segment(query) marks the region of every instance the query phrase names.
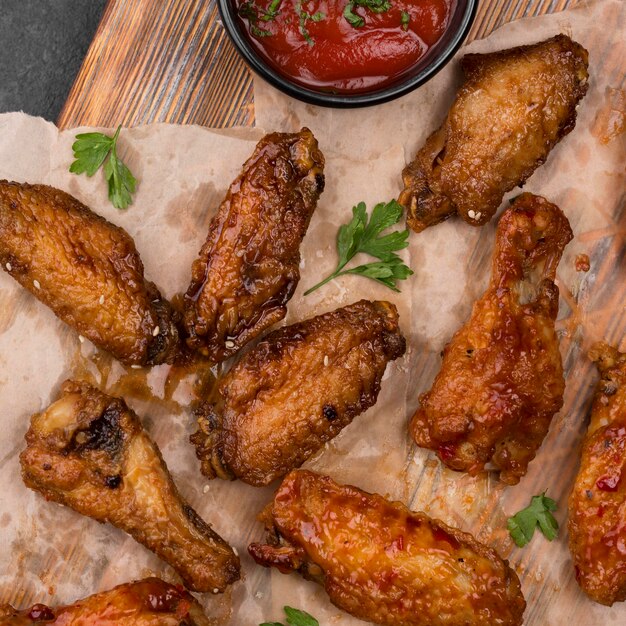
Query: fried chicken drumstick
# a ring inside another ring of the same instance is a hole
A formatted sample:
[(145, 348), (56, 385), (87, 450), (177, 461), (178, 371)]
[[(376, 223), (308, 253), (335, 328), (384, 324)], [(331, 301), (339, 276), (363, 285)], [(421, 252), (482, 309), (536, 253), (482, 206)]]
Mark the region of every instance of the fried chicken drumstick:
[(40, 493), (48, 500), (58, 502), (100, 522), (108, 522), (128, 533), (173, 567), (190, 590), (220, 592), (239, 578), (239, 560), (230, 546), (215, 533), (179, 495), (160, 453), (143, 428), (137, 416), (121, 399), (108, 396), (86, 383), (69, 381), (63, 384), (61, 397), (43, 412), (33, 415), (26, 437), (27, 446), (20, 456), (23, 479), (27, 486)]
[(470, 319), (454, 336), (444, 350), (441, 368), (430, 390), (419, 398), (421, 405), (411, 420), (410, 433), (418, 445), (436, 451), (440, 459), (451, 469), (477, 473), (490, 461), (500, 472), (500, 481), (515, 485), (523, 475), (548, 431), (552, 417), (562, 406), (564, 387), (563, 371), (555, 327), (559, 293), (554, 281), (557, 266), (565, 246), (573, 238), (569, 222), (559, 208), (541, 197), (526, 193), (518, 197), (502, 216), (497, 229), (491, 281), (487, 291), (474, 305)]
[(329, 478), (309, 471), (296, 470), (285, 478), (274, 499), (261, 516), (268, 532), (267, 544), (252, 543), (248, 550), (256, 562), (267, 567), (274, 566), (284, 573), (296, 572), (324, 586), (333, 604), (358, 618), (386, 626), (424, 626), (521, 625), (525, 604), (517, 575), (492, 549), (476, 541), (471, 535), (450, 527), (421, 513), (412, 512), (399, 502), (391, 502), (378, 495), (366, 493), (355, 487), (338, 485)]
[(596, 602), (607, 605), (626, 600), (626, 489), (626, 382), (626, 355), (605, 344), (597, 344), (589, 354), (596, 363), (601, 376), (595, 394), (588, 431), (583, 444), (580, 468), (569, 501), (569, 526), (570, 548), (575, 565), (576, 579), (583, 590)]
[(53, 311), (62, 321), (125, 364), (152, 365), (172, 361), (177, 353), (179, 340), (170, 305), (161, 295), (154, 284), (145, 280), (143, 266), (132, 239), (125, 231), (102, 218), (68, 194), (49, 186), (0, 181), (0, 265), (19, 283)]
[(442, 126), (429, 137), (421, 150), (403, 172), (404, 188), (399, 200), (407, 210), (407, 225), (417, 233), (457, 213), (468, 223), (478, 226), (488, 222), (496, 212), (506, 192), (523, 183), (546, 159), (552, 148), (575, 127), (576, 107), (587, 91), (588, 68), (588, 53), (584, 48), (563, 34), (541, 42), (488, 54), (467, 54), (461, 61), (466, 78)]
[(387, 302), (363, 300), (329, 313), (272, 332), (242, 358), (222, 380), (219, 386), (221, 401), (217, 407), (208, 406), (199, 419), (199, 430), (191, 438), (202, 461), (202, 470), (208, 477), (237, 478), (256, 486), (265, 485), (299, 466), (350, 423), (357, 416), (376, 402), (382, 377), (388, 362), (404, 355), (405, 341), (398, 327), (398, 316), (395, 306)]
[(90, 596), (71, 605), (53, 608), (42, 604), (36, 604), (27, 610), (19, 611), (8, 605), (0, 608), (0, 626), (25, 626), (32, 625), (69, 626), (73, 625), (88, 626), (211, 626), (197, 601), (181, 587), (175, 586), (156, 578), (148, 578), (137, 582), (124, 584), (107, 591)]
[(217, 363), (236, 353), (242, 346), (285, 316), (287, 304), (299, 283), (300, 245), (324, 185), (324, 158), (311, 131), (305, 128), (296, 134), (273, 133), (263, 138), (229, 190), (210, 226), (207, 239), (192, 267), (192, 280), (185, 297), (184, 325), (188, 334), (187, 344)]

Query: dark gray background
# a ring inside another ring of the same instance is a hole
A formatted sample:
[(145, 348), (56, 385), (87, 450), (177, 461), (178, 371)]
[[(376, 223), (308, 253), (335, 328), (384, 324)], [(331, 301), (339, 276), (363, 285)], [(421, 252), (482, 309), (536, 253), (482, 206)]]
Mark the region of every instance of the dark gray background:
[(55, 121), (62, 107), (98, 25), (106, 0), (0, 0), (0, 112), (20, 110)]

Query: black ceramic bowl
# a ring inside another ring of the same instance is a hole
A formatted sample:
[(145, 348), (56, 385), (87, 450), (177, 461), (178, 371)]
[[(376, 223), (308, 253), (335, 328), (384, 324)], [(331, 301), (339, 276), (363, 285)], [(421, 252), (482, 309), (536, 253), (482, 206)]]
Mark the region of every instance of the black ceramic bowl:
[(475, 16), (478, 0), (456, 0), (456, 6), (449, 25), (439, 41), (411, 68), (404, 73), (395, 83), (371, 91), (352, 94), (341, 94), (310, 89), (290, 80), (274, 68), (261, 56), (250, 42), (244, 26), (238, 18), (235, 0), (216, 0), (226, 30), (238, 51), (251, 68), (271, 84), (285, 93), (300, 100), (317, 105), (341, 108), (361, 107), (383, 103), (406, 94), (425, 83), (445, 66), (462, 44), (470, 29)]

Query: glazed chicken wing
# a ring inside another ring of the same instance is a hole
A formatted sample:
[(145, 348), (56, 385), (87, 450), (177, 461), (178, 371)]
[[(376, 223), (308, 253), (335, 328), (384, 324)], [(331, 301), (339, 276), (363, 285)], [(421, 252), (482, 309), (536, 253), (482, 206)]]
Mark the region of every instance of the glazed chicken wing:
[(20, 456), (23, 479), (27, 486), (39, 492), (48, 500), (58, 502), (101, 522), (108, 522), (128, 533), (173, 567), (190, 590), (220, 592), (239, 578), (239, 560), (232, 550), (197, 514), (179, 495), (158, 449), (143, 429), (137, 416), (121, 399), (108, 396), (86, 383), (69, 381), (63, 385), (61, 397), (43, 412), (33, 416), (26, 437), (27, 446)]
[(261, 140), (238, 178), (233, 182), (210, 227), (207, 239), (192, 267), (192, 279), (185, 298), (184, 324), (188, 335), (187, 344), (217, 363), (234, 354), (246, 343), (285, 316), (287, 303), (292, 296), (299, 281), (300, 245), (324, 185), (324, 159), (310, 130), (303, 128), (298, 134), (272, 133)]
[(407, 208), (407, 224), (416, 233), (457, 213), (467, 222), (477, 226), (488, 222), (496, 212), (506, 192), (523, 183), (546, 159), (551, 149), (575, 127), (577, 104), (586, 93), (588, 76), (588, 53), (584, 48), (563, 34), (545, 41), (489, 54), (467, 54), (461, 62), (466, 78), (442, 126), (429, 137), (424, 146), (403, 172), (404, 188), (398, 201)]
[(626, 355), (605, 344), (598, 344), (591, 352), (591, 357), (597, 364), (601, 377), (595, 395), (588, 432), (583, 443), (581, 465), (569, 502), (569, 526), (570, 548), (574, 561), (577, 581), (581, 587), (594, 601), (607, 605), (626, 600)]
[(376, 402), (382, 377), (388, 362), (404, 355), (405, 341), (398, 327), (398, 316), (395, 306), (389, 303), (363, 300), (329, 313), (274, 331), (242, 358), (222, 380), (219, 387), (222, 402), (216, 407), (207, 407), (206, 413), (199, 418), (199, 431), (191, 437), (202, 463), (202, 470), (208, 477), (238, 478), (252, 485), (265, 485), (299, 466), (350, 423), (357, 416)]
[(118, 586), (111, 590), (90, 596), (71, 605), (56, 607), (49, 607), (43, 604), (36, 604), (27, 610), (19, 611), (10, 606), (0, 607), (0, 626), (26, 626), (30, 625), (71, 626), (211, 626), (196, 599), (180, 587), (169, 584), (157, 578), (149, 578), (143, 580)]
[(502, 216), (497, 229), (491, 281), (487, 291), (474, 305), (470, 319), (454, 336), (443, 352), (442, 366), (430, 390), (419, 398), (421, 405), (411, 420), (410, 431), (417, 444), (436, 451), (443, 462), (452, 469), (478, 473), (490, 461), (500, 472), (500, 481), (515, 485), (523, 475), (547, 433), (552, 417), (561, 408), (564, 389), (562, 363), (554, 324), (558, 309), (558, 289), (553, 281), (564, 248), (573, 236), (568, 221), (559, 208), (543, 198), (526, 193), (518, 197)]
[(355, 487), (338, 485), (329, 478), (299, 469), (285, 478), (272, 503), (261, 515), (269, 534), (266, 544), (253, 543), (249, 547), (250, 554), (260, 565), (277, 567), (283, 574), (295, 571), (324, 586), (333, 604), (358, 618), (386, 626), (472, 626), (521, 625), (525, 604), (517, 575), (493, 550), (475, 540), (471, 535), (450, 527), (421, 513), (414, 513), (398, 502), (391, 502), (378, 495), (366, 493)]
[(0, 261), (2, 268), (43, 303), (50, 307), (60, 319), (125, 364), (153, 365), (174, 360), (178, 347), (178, 335), (169, 303), (163, 298), (154, 284), (145, 280), (142, 262), (131, 237), (122, 229), (106, 221), (67, 193), (45, 185), (31, 185), (0, 181)]

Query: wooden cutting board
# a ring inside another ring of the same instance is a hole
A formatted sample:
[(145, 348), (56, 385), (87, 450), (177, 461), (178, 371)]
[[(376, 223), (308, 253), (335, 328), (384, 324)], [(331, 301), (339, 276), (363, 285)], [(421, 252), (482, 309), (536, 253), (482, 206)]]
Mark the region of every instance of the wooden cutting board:
[[(112, 127), (117, 125), (132, 126), (156, 122), (192, 124), (221, 128), (254, 123), (252, 75), (231, 44), (221, 23), (215, 0), (109, 0), (98, 29), (57, 123), (60, 128), (69, 128), (83, 125)], [(576, 4), (581, 0), (481, 0), (469, 40), (484, 37), (503, 24), (522, 17), (557, 12)]]

